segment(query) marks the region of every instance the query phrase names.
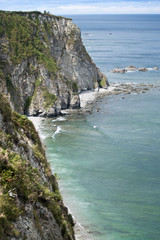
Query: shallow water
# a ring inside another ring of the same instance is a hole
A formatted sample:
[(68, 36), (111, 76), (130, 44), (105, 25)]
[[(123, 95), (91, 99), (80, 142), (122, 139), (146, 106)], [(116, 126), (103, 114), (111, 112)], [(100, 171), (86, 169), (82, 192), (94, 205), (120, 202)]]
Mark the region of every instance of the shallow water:
[[(160, 140), (159, 136), (160, 130), (160, 113), (159, 109), (160, 95), (160, 87), (151, 89), (143, 94), (117, 95), (105, 97), (103, 100), (99, 100), (93, 113), (85, 116), (79, 115), (70, 116), (63, 118), (43, 120), (41, 127), (41, 134), (47, 147), (47, 157), (50, 162), (52, 170), (57, 173), (60, 178), (59, 183), (64, 200), (75, 218), (81, 225), (82, 234), (78, 232), (79, 239), (98, 240), (158, 240), (160, 235), (160, 192), (159, 188), (160, 184)], [(160, 78), (159, 71), (138, 72), (123, 74), (114, 74), (109, 71), (117, 66), (124, 67), (132, 64), (138, 67), (154, 67), (159, 63), (160, 53), (159, 36), (160, 38), (160, 16), (145, 15), (143, 16), (94, 16), (72, 16), (74, 22), (80, 26), (84, 43), (91, 56), (102, 71), (106, 73), (110, 82), (120, 82), (151, 83), (157, 86), (160, 82)], [(107, 34), (112, 31), (111, 35)]]

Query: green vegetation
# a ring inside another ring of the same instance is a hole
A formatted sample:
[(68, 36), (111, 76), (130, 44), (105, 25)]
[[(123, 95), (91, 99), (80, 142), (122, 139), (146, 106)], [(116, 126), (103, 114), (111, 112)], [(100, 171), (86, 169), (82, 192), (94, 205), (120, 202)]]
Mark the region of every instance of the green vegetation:
[[(2, 115), (5, 122), (6, 131), (0, 129), (0, 239), (7, 239), (11, 237), (19, 237), (20, 233), (14, 227), (14, 221), (21, 215), (25, 215), (25, 204), (30, 203), (33, 207), (34, 224), (43, 239), (43, 232), (40, 223), (40, 217), (37, 212), (35, 203), (38, 202), (49, 209), (52, 213), (58, 225), (59, 225), (64, 239), (69, 240), (73, 234), (73, 220), (63, 205), (62, 198), (58, 189), (56, 179), (52, 174), (48, 163), (46, 159), (44, 149), (43, 149), (38, 135), (31, 121), (28, 120), (26, 116), (21, 115), (15, 112), (12, 112), (6, 97), (4, 95), (0, 95), (0, 112)], [(49, 180), (44, 183), (40, 174), (41, 167), (45, 172), (45, 177)], [(38, 164), (40, 169), (35, 168), (31, 165), (30, 158)], [(49, 191), (48, 182), (52, 185), (53, 191)], [(14, 149), (18, 149), (17, 153)]]
[(107, 80), (105, 76), (104, 76), (99, 83), (99, 87), (104, 88), (102, 87), (106, 87), (106, 82)]
[(13, 95), (16, 91), (16, 90), (12, 83), (11, 77), (8, 75), (6, 77), (6, 85), (9, 93), (10, 91), (11, 95), (13, 92)]
[(0, 84), (2, 80), (3, 81), (5, 78), (5, 77), (1, 69), (0, 70)]
[(4, 120), (5, 122), (11, 120), (11, 115), (12, 117), (11, 110), (11, 109), (8, 103), (7, 97), (1, 94), (0, 95), (0, 110), (3, 115)]
[(46, 21), (44, 21), (44, 27), (46, 31), (47, 31), (50, 36), (52, 36), (52, 30), (51, 32), (52, 24)]
[(56, 95), (50, 93), (46, 90), (45, 89), (43, 93), (44, 101), (44, 105), (43, 103), (44, 108), (47, 108), (52, 107), (55, 102), (57, 98), (57, 96), (54, 96)]
[(24, 113), (26, 114), (31, 103), (32, 99), (32, 97), (28, 97), (25, 102), (24, 107)]
[(61, 78), (67, 86), (73, 93), (74, 94), (78, 94), (78, 87), (77, 82), (68, 81), (67, 79), (67, 81), (65, 80), (64, 79), (61, 75)]
[(39, 217), (37, 214), (36, 210), (33, 210), (34, 219), (36, 228), (37, 228), (39, 232), (41, 237), (43, 237), (43, 232), (42, 228), (40, 224)]
[(29, 19), (24, 16), (24, 13), (18, 12), (6, 12), (0, 11), (0, 36), (5, 36), (8, 40), (9, 44), (4, 46), (3, 45), (3, 49), (6, 53), (10, 55), (10, 58), (13, 63), (16, 64), (20, 63), (23, 59), (26, 59), (32, 57), (36, 57), (36, 59), (47, 68), (50, 74), (56, 75), (58, 68), (54, 58), (52, 58), (50, 54), (49, 49), (43, 42), (39, 36), (44, 36), (46, 42), (48, 41), (47, 37), (47, 33), (44, 32), (45, 28), (42, 29), (38, 19), (40, 12), (32, 12), (28, 13), (31, 19), (34, 13), (36, 17), (34, 21), (30, 21)]
[[(4, 68), (3, 67), (6, 65), (6, 61), (2, 60), (0, 60), (0, 70)], [(1, 45), (4, 47), (6, 45)]]
[(47, 109), (53, 106), (56, 100), (57, 100), (57, 96), (49, 92), (49, 91), (45, 85), (43, 85), (43, 80), (41, 77), (40, 79), (38, 78), (35, 83), (35, 88), (34, 93), (32, 98), (33, 102), (36, 98), (37, 100), (37, 95), (41, 96), (43, 99), (43, 106), (46, 110)]
[(72, 86), (73, 93), (78, 93), (78, 86), (76, 82), (74, 82), (73, 81)]
[(67, 44), (70, 46), (71, 45), (75, 44), (76, 43), (76, 39), (75, 36), (76, 30), (73, 29), (68, 36)]
[(17, 112), (12, 112), (12, 123), (14, 127), (15, 130), (21, 134), (25, 134), (28, 138), (32, 140), (34, 144), (38, 144), (40, 150), (42, 148), (40, 140), (38, 134), (35, 130), (32, 122), (28, 120), (28, 118), (26, 116), (18, 114)]
[[(16, 220), (18, 216), (24, 213), (23, 206), (25, 203), (29, 202), (33, 203), (39, 201), (41, 202), (51, 210), (54, 216), (61, 228), (63, 228), (63, 218), (60, 206), (61, 204), (61, 195), (57, 189), (56, 192), (52, 192), (46, 187), (42, 185), (40, 177), (37, 170), (31, 166), (29, 162), (24, 161), (22, 157), (15, 153), (5, 150), (0, 149), (0, 156), (1, 160), (0, 169), (0, 183), (3, 189), (3, 193), (0, 197), (0, 221), (6, 219), (7, 228), (12, 226), (12, 221)], [(22, 205), (17, 205), (16, 201), (9, 194), (10, 192), (21, 201)], [(0, 230), (0, 237), (2, 234), (3, 229)], [(38, 225), (38, 221), (36, 218), (36, 226)]]

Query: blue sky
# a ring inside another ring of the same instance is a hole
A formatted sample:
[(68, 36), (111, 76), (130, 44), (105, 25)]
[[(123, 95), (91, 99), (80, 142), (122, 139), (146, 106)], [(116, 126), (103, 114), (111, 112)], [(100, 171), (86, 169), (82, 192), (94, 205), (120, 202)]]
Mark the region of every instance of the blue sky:
[(57, 15), (74, 14), (160, 14), (160, 0), (112, 0), (114, 1), (108, 0), (53, 0), (22, 0), (24, 1), (18, 0), (0, 0), (0, 10), (28, 11), (35, 10), (42, 11), (46, 10), (52, 13)]

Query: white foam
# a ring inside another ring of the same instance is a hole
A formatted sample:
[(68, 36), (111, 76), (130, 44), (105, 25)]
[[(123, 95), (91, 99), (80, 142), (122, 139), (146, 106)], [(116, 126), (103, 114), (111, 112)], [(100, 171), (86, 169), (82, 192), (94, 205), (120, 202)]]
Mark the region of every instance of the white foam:
[(42, 127), (41, 129), (42, 123), (45, 119), (46, 118), (38, 117), (28, 117), (29, 120), (33, 122), (31, 123), (33, 123), (36, 130), (39, 134), (40, 138), (42, 141), (43, 143), (43, 141), (46, 137), (46, 136), (42, 131)]
[(42, 122), (42, 118), (40, 117), (28, 117), (29, 120), (32, 121), (37, 131), (38, 131), (40, 127)]
[(52, 121), (52, 122), (61, 121), (67, 121), (67, 119), (63, 117), (59, 117), (53, 120)]
[(52, 136), (53, 139), (55, 139), (55, 136), (61, 132), (62, 132), (62, 128), (59, 126), (57, 126), (57, 128), (55, 132)]
[(137, 71), (138, 70), (127, 70), (127, 73), (129, 73)]

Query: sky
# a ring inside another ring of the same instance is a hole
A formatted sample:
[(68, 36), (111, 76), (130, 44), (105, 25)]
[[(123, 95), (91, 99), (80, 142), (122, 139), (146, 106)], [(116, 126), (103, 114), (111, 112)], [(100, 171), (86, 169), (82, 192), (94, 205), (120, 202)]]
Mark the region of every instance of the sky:
[(0, 0), (0, 10), (15, 11), (35, 11), (35, 10), (43, 12), (44, 10), (48, 11), (53, 14), (57, 15), (78, 14), (160, 14), (160, 0)]

